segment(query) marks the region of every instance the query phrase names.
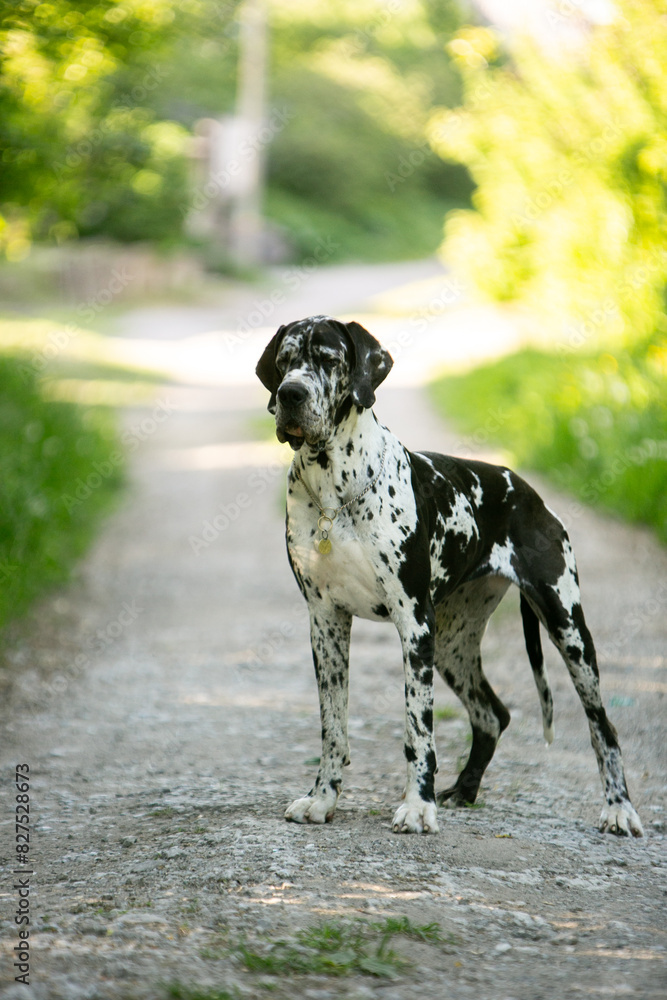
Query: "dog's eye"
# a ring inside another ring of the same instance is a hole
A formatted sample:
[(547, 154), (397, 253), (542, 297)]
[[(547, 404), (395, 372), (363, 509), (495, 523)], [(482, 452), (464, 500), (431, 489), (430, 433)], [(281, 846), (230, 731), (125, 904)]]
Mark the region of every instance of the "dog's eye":
[(337, 360), (338, 356), (336, 351), (326, 348), (320, 348), (322, 347), (313, 349), (313, 358), (316, 363), (324, 366), (325, 365), (331, 366)]

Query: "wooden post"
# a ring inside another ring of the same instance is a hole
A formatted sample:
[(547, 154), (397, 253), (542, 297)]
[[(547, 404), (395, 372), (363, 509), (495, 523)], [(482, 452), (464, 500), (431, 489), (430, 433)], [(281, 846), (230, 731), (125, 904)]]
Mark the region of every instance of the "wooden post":
[(258, 138), (265, 120), (267, 64), (267, 17), (265, 0), (244, 0), (239, 11), (240, 28), (238, 76), (236, 112), (242, 134), (250, 137), (243, 152), (242, 168), (244, 181), (233, 200), (231, 218), (232, 251), (237, 263), (245, 267), (255, 266), (262, 261), (262, 198), (264, 182), (264, 145)]

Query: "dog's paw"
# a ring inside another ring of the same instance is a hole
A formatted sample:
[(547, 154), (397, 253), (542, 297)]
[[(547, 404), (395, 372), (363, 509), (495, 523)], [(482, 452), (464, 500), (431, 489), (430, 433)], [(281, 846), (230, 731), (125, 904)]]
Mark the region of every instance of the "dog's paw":
[(392, 821), (392, 830), (396, 833), (438, 833), (439, 829), (435, 803), (418, 800), (411, 802), (404, 802), (397, 810)]
[(457, 809), (470, 807), (473, 803), (455, 786), (437, 794), (436, 799), (437, 805), (449, 809)]
[(600, 832), (608, 832), (620, 836), (627, 836), (631, 834), (635, 837), (642, 837), (644, 833), (640, 818), (630, 802), (626, 801), (603, 808), (599, 823)]
[(332, 801), (329, 797), (308, 795), (292, 802), (285, 812), (285, 819), (292, 822), (303, 823), (323, 824), (332, 820), (335, 812), (337, 797)]

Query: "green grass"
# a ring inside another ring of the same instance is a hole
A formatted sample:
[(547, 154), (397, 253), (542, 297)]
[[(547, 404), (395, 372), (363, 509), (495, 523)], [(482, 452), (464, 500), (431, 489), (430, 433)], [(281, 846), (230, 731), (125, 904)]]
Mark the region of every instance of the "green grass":
[(434, 710), (434, 719), (442, 721), (451, 721), (462, 717), (460, 711), (454, 707), (450, 706), (442, 706)]
[(615, 512), (626, 519), (652, 526), (662, 540), (667, 542), (667, 347), (657, 340), (632, 350), (560, 355), (529, 349), (467, 373), (438, 380), (431, 387), (437, 406), (456, 423), (471, 444), (500, 444), (508, 453), (509, 463), (544, 473), (559, 487), (569, 490), (587, 504)]
[(0, 355), (0, 578), (0, 627), (26, 610), (30, 603), (48, 588), (67, 579), (74, 564), (94, 536), (102, 516), (109, 511), (123, 481), (124, 458), (118, 441), (114, 417), (108, 409), (49, 400), (44, 395), (41, 381), (24, 356)]
[(394, 937), (404, 937), (425, 942), (435, 943), (442, 940), (439, 925), (433, 923), (422, 926), (414, 925), (405, 917), (387, 919), (382, 923), (369, 923), (364, 921), (323, 923), (298, 933), (293, 941), (276, 941), (260, 952), (241, 944), (237, 951), (244, 965), (252, 972), (273, 975), (311, 974), (341, 976), (357, 973), (378, 977), (394, 978), (411, 964), (391, 948)]
[(172, 983), (167, 988), (167, 996), (172, 1000), (235, 1000), (240, 995), (236, 991), (233, 993), (226, 990), (209, 989), (189, 988), (177, 983)]

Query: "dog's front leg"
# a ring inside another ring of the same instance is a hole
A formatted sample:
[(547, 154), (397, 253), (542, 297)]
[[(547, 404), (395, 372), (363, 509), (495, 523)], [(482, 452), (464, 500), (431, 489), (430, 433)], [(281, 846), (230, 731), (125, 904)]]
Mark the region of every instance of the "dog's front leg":
[(342, 785), (342, 769), (349, 761), (348, 726), (349, 650), (352, 615), (344, 611), (319, 602), (310, 606), (311, 644), (319, 695), (322, 732), (322, 750), (318, 774), (312, 790), (305, 796), (294, 801), (286, 810), (285, 819), (301, 823), (328, 823), (333, 817)]
[(404, 751), (407, 763), (407, 779), (404, 801), (396, 811), (392, 824), (393, 831), (400, 833), (436, 833), (439, 829), (437, 821), (434, 787), (434, 776), (437, 770), (436, 754), (433, 733), (433, 674), (434, 640), (433, 636), (434, 616), (428, 616), (425, 624), (420, 626), (415, 623), (406, 628), (399, 628), (403, 650), (405, 682), (406, 722)]

